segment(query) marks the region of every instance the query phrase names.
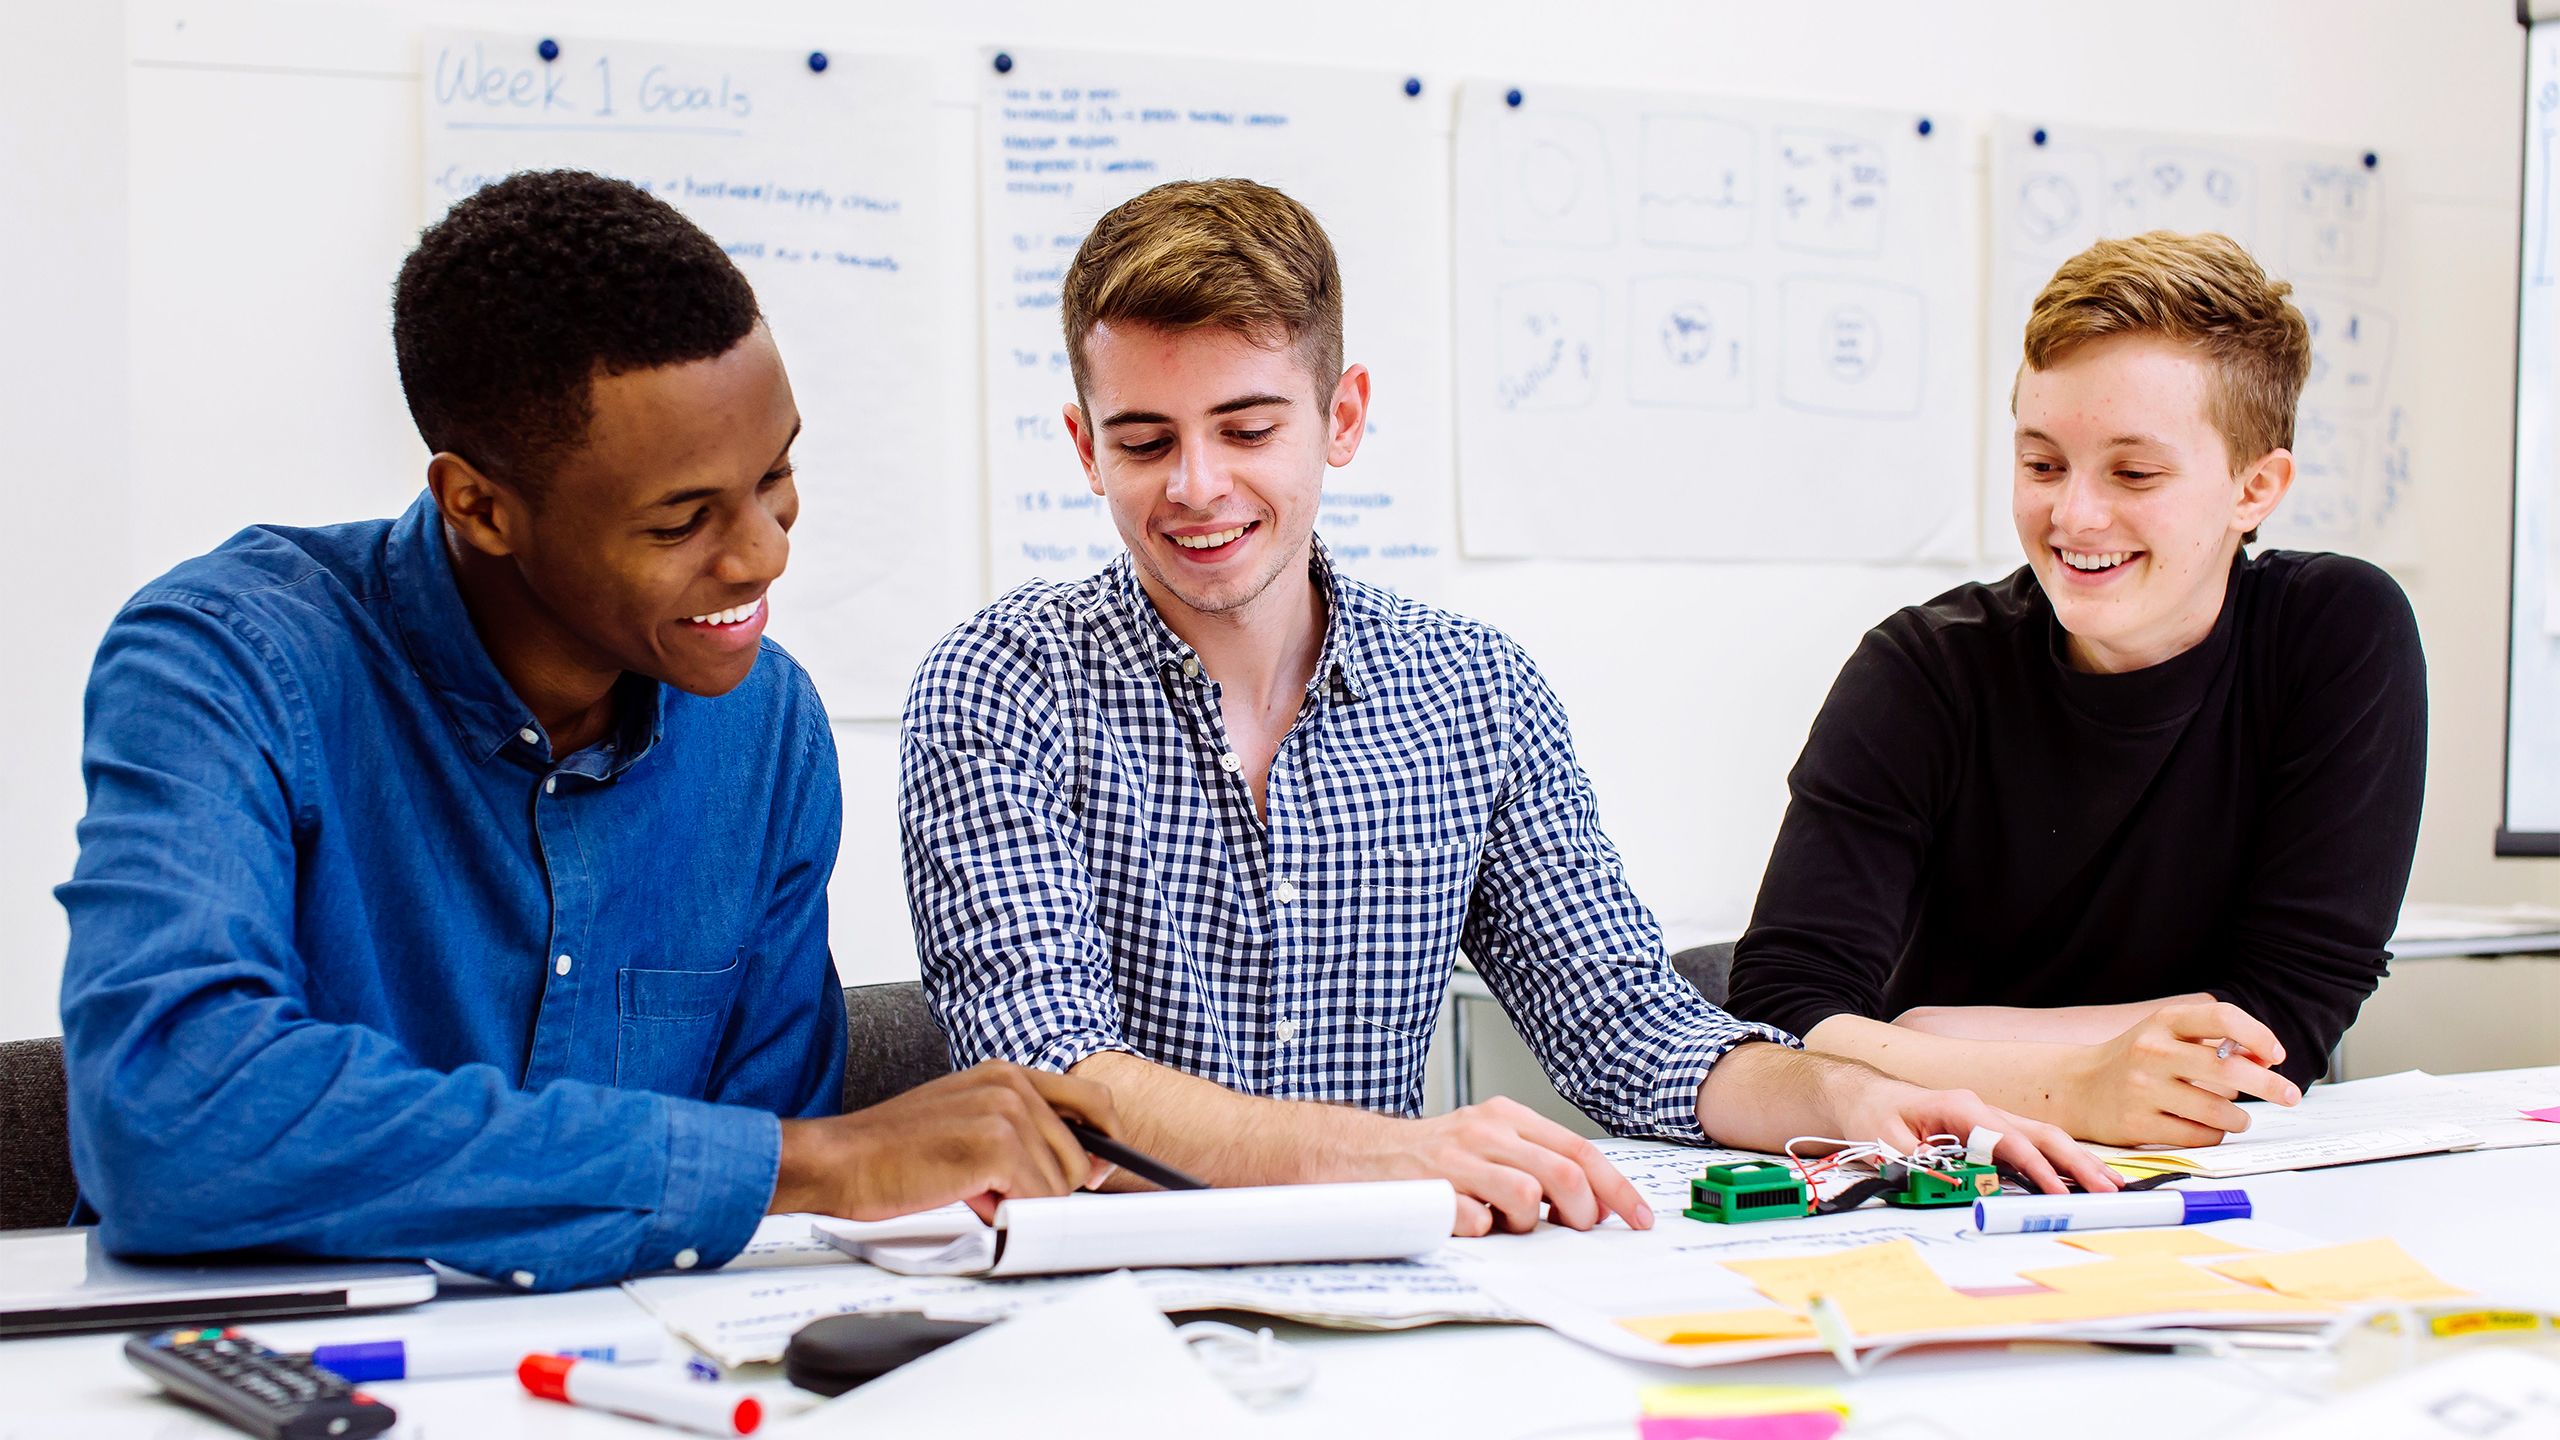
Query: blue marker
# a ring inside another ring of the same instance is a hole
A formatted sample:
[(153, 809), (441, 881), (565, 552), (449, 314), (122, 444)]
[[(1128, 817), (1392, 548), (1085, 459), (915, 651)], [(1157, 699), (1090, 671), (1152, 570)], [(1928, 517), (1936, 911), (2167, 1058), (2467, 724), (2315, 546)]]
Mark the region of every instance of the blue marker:
[(636, 1327), (608, 1339), (565, 1345), (551, 1344), (523, 1333), (431, 1335), (407, 1341), (395, 1340), (314, 1347), (310, 1360), (353, 1383), (512, 1373), (528, 1353), (555, 1354), (612, 1364), (653, 1362), (663, 1350), (663, 1331)]
[(2237, 1189), (2185, 1191), (2161, 1190), (2087, 1194), (2005, 1196), (1977, 1199), (1973, 1204), (1975, 1229), (1986, 1234), (2030, 1233), (2191, 1224), (2252, 1217), (2252, 1206), (2247, 1192)]

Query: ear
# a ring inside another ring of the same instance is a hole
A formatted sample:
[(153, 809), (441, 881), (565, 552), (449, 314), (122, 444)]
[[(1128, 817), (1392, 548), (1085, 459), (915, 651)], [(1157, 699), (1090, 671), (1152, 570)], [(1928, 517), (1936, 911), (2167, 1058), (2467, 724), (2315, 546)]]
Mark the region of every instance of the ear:
[(492, 557), (513, 554), (529, 530), (529, 513), (521, 497), (455, 453), (439, 452), (431, 458), (426, 482), (450, 531), (471, 548)]
[(2243, 475), (2230, 524), (2233, 534), (2245, 535), (2259, 528), (2288, 492), (2294, 477), (2294, 461), (2289, 449), (2279, 448), (2270, 451)]
[(1098, 472), (1095, 453), (1096, 438), (1085, 422), (1084, 411), (1079, 403), (1070, 402), (1063, 407), (1062, 416), (1093, 494), (1100, 496), (1104, 494), (1104, 487)]
[(1330, 426), (1326, 459), (1328, 465), (1337, 468), (1348, 464), (1355, 456), (1366, 431), (1366, 414), (1370, 400), (1370, 374), (1364, 365), (1354, 364), (1345, 370), (1338, 381), (1330, 402)]

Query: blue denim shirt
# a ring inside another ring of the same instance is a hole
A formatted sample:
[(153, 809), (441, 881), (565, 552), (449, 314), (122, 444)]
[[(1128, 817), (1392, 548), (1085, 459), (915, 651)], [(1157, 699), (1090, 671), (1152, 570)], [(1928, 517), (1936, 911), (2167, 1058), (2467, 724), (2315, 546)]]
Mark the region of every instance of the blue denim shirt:
[(88, 809), (74, 878), (58, 890), (71, 933), (62, 999), (74, 1164), (111, 1248), (174, 1254), (257, 1246), (324, 1255), (421, 1257), (542, 1290), (728, 1260), (750, 1236), (775, 1186), (781, 1116), (838, 1109), (846, 1039), (842, 1000), (827, 944), (825, 891), (841, 831), (841, 795), (828, 720), (805, 672), (770, 641), (744, 684), (708, 699), (626, 675), (611, 739), (562, 757), (489, 659), (461, 602), (434, 503), (424, 495), (401, 518), (313, 529), (253, 528), (154, 582), (125, 605), (102, 642), (86, 697)]

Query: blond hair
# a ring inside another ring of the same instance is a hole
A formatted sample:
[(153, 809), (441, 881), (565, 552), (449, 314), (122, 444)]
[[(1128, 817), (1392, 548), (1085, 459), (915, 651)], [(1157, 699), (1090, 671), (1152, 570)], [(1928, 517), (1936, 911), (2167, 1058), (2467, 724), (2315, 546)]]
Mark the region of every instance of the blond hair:
[(2224, 438), (2234, 475), (2273, 450), (2292, 446), (2296, 408), (2309, 371), (2311, 343), (2307, 320), (2287, 298), (2293, 287), (2269, 277), (2242, 245), (2222, 234), (2153, 231), (2135, 237), (2101, 240), (2063, 264), (2035, 299), (2024, 337), (2025, 365), (2040, 372), (2089, 341), (2115, 335), (2152, 334), (2194, 347), (2209, 363), (2207, 417)]
[(1087, 390), (1086, 338), (1097, 323), (1136, 324), (1178, 331), (1214, 325), (1271, 347), (1293, 346), (1317, 383), (1319, 399), (1328, 399), (1343, 366), (1341, 281), (1335, 253), (1320, 223), (1303, 205), (1277, 190), (1242, 178), (1163, 183), (1104, 214), (1080, 245), (1063, 281), (1062, 306), (1065, 337), (1079, 405)]

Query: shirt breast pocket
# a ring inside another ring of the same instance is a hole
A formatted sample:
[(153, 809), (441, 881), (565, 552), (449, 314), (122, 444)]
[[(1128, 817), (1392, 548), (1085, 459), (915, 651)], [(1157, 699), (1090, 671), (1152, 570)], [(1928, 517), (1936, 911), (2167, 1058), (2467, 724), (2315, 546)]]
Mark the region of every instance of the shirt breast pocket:
[(1474, 846), (1463, 840), (1431, 845), (1388, 848), (1371, 852), (1362, 860), (1357, 878), (1359, 983), (1354, 1012), (1364, 1023), (1426, 1046), (1464, 930), (1475, 860)]
[(618, 977), (619, 1022), (615, 1079), (616, 1086), (692, 1098), (703, 1096), (744, 975), (743, 948), (720, 970), (624, 969)]

